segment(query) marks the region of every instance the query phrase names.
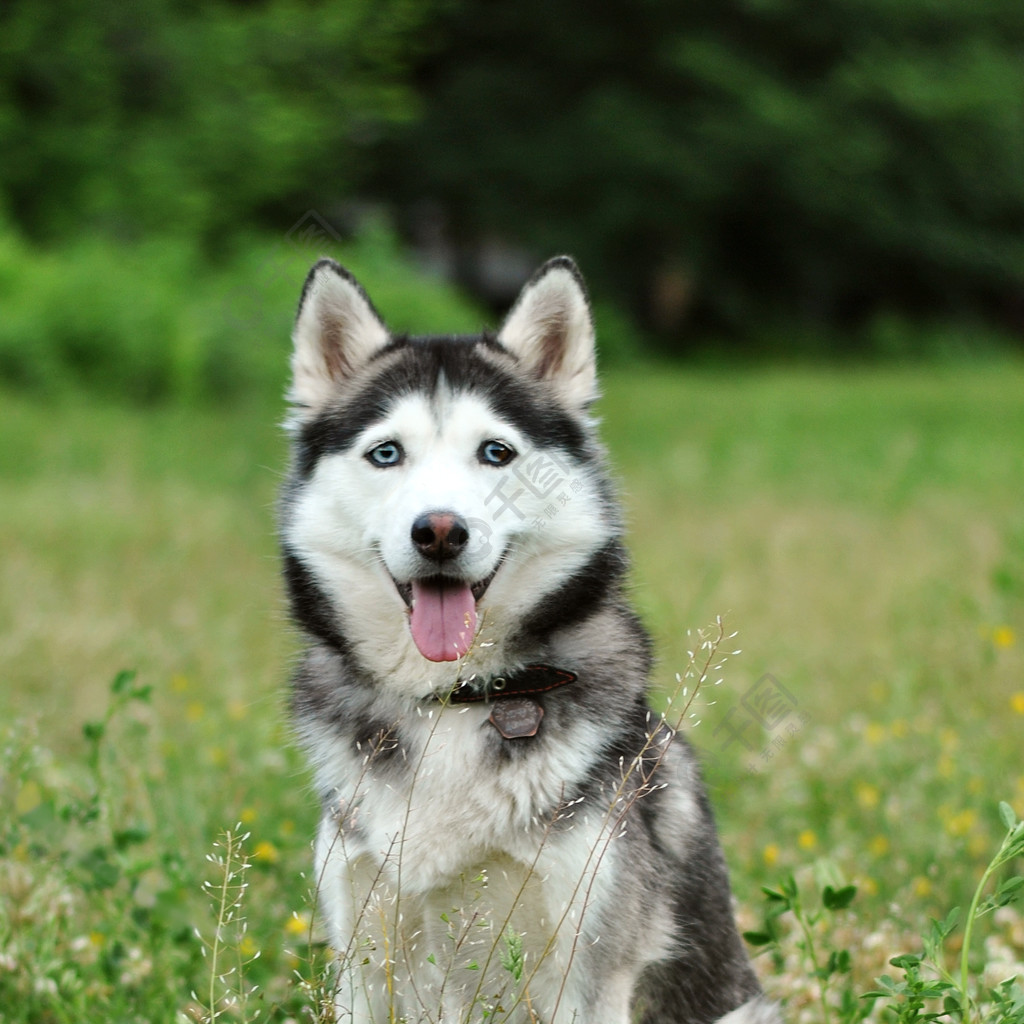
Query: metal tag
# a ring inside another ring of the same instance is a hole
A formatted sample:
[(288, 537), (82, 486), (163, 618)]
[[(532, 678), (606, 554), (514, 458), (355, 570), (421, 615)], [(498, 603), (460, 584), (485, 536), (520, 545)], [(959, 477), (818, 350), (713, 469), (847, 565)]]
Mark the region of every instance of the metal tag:
[(533, 737), (537, 734), (544, 711), (538, 702), (528, 697), (509, 697), (496, 702), (492, 710), (489, 721), (505, 739)]

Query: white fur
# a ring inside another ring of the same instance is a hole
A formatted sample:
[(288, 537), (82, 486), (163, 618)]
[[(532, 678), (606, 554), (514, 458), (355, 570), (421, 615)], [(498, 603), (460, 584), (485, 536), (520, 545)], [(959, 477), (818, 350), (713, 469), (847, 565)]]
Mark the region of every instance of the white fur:
[[(578, 569), (608, 530), (595, 482), (583, 471), (574, 477), (579, 487), (564, 505), (552, 498), (542, 499), (526, 490), (515, 500), (523, 519), (488, 498), (505, 477), (511, 491), (519, 489), (514, 476), (515, 461), (504, 467), (481, 465), (475, 454), (483, 440), (500, 439), (520, 452), (520, 460), (530, 457), (531, 443), (513, 424), (497, 417), (482, 400), (470, 393), (431, 399), (415, 394), (398, 401), (387, 418), (371, 426), (347, 452), (322, 457), (310, 482), (298, 493), (285, 537), (344, 613), (347, 631), (360, 659), (420, 697), (455, 681), (452, 663), (427, 662), (412, 643), (407, 609), (393, 581), (408, 582), (415, 568), (409, 526), (424, 511), (450, 509), (476, 527), (471, 533), (479, 537), (481, 523), (491, 530), (485, 544), (471, 544), (467, 569), (474, 581), (486, 578), (506, 556), (494, 581), (478, 603), (478, 640), (460, 668), (464, 675), (508, 666), (503, 660), (508, 624), (518, 622), (536, 598)], [(385, 440), (399, 440), (407, 454), (402, 465), (377, 469), (364, 458), (365, 452)], [(554, 500), (557, 513), (549, 517), (544, 510)], [(533, 526), (537, 519), (546, 523), (542, 531)]]
[[(562, 713), (557, 734), (528, 756), (496, 757), (488, 704), (448, 706), (425, 699), (476, 673), (485, 678), (519, 668), (506, 641), (541, 596), (557, 592), (617, 530), (592, 463), (573, 467), (562, 493), (542, 497), (517, 482), (517, 471), (534, 453), (525, 433), (476, 394), (454, 391), (442, 381), (436, 392), (401, 396), (344, 451), (321, 455), (310, 476), (286, 494), (285, 543), (330, 600), (357, 663), (374, 670), (373, 723), (399, 725), (401, 765), (377, 754), (389, 737), (353, 743), (356, 734), (330, 715), (306, 714), (298, 722), (325, 807), (315, 845), (316, 882), (330, 941), (338, 956), (335, 1019), (346, 1024), (458, 1024), (482, 1018), (521, 1024), (627, 1024), (639, 975), (646, 964), (673, 959), (681, 941), (670, 907), (630, 858), (628, 827), (641, 829), (637, 815), (625, 815), (636, 795), (635, 764), (618, 764), (633, 789), (616, 790), (615, 764), (601, 772), (603, 792), (587, 785), (609, 735), (608, 723)], [(309, 278), (294, 333), (293, 432), (343, 396), (390, 337), (363, 291), (339, 266), (322, 262)], [(570, 261), (554, 260), (526, 287), (498, 336), (528, 377), (545, 380), (565, 407), (581, 417), (596, 394), (593, 327), (584, 287)], [(456, 662), (434, 663), (421, 656), (410, 634), (408, 609), (398, 589), (423, 569), (409, 530), (419, 515), (449, 511), (469, 524), (471, 541), (457, 564), (470, 583), (496, 575), (477, 605), (478, 629), (469, 653)], [(669, 789), (648, 839), (683, 857), (699, 810), (694, 764), (679, 747), (666, 744), (657, 779)], [(622, 631), (622, 610), (606, 604), (557, 637), (559, 656), (583, 665)], [(777, 1024), (774, 1008), (757, 998), (722, 1018), (721, 1024)], [(499, 440), (520, 454), (506, 466), (480, 464), (480, 445)], [(523, 977), (516, 982), (502, 960), (510, 930), (523, 942)], [(383, 469), (364, 457), (384, 441), (400, 443), (404, 459)], [(326, 648), (313, 648), (307, 668), (335, 679)], [(514, 513), (493, 495), (516, 492)], [(627, 674), (622, 686), (642, 687), (645, 679)], [(565, 793), (590, 794), (568, 806)], [(618, 912), (631, 899), (632, 917)]]
[[(593, 977), (573, 967), (602, 938), (594, 923), (615, 902), (612, 885), (619, 821), (610, 801), (583, 808), (554, 843), (547, 834), (552, 823), (533, 819), (533, 807), (557, 805), (566, 780), (578, 777), (585, 767), (587, 746), (601, 740), (598, 726), (580, 743), (562, 745), (546, 761), (493, 775), (486, 786), (452, 786), (452, 779), (473, 779), (482, 760), (486, 712), (484, 708), (437, 709), (421, 718), (407, 757), (418, 765), (409, 785), (397, 785), (387, 771), (376, 772), (371, 759), (339, 765), (338, 748), (325, 733), (319, 748), (327, 754), (318, 771), (319, 781), (348, 779), (348, 789), (337, 794), (336, 813), (323, 818), (316, 846), (317, 875), (331, 940), (342, 959), (336, 1003), (340, 1021), (389, 1021), (391, 1010), (412, 1020), (462, 1021), (475, 1000), (501, 992), (507, 1011), (526, 993), (534, 1011), (549, 1024), (587, 1020), (597, 1024), (620, 1024), (628, 1019), (629, 999), (639, 970), (633, 957), (609, 983), (600, 1017), (591, 1010)], [(524, 940), (526, 987), (519, 991), (500, 962), (503, 936), (510, 925)], [(525, 1000), (516, 1014), (503, 1019), (529, 1021)], [(667, 938), (644, 952), (650, 957), (663, 954)]]
[(312, 272), (293, 331), (292, 381), (288, 400), (299, 409), (295, 420), (307, 418), (321, 409), (336, 394), (337, 386), (389, 340), (389, 334), (358, 284), (334, 264), (323, 260)]
[(501, 329), (499, 339), (504, 346), (519, 357), (528, 370), (552, 382), (569, 405), (583, 408), (597, 398), (594, 328), (588, 301), (580, 280), (564, 261), (554, 259), (523, 291)]

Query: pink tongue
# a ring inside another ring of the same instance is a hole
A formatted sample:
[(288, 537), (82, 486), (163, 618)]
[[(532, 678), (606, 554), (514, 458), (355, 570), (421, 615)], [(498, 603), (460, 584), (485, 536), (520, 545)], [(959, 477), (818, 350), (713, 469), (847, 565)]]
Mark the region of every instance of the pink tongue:
[(425, 583), (414, 579), (412, 586), (411, 632), (416, 646), (424, 657), (434, 662), (455, 661), (468, 651), (476, 632), (477, 620), (475, 601), (469, 585), (450, 581), (440, 584), (435, 581)]

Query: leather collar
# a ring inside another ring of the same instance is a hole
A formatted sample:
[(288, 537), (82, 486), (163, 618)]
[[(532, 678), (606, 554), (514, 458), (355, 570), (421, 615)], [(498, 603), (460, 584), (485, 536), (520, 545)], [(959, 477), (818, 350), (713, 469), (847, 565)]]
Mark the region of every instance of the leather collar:
[(550, 691), (575, 682), (579, 677), (574, 673), (544, 665), (530, 665), (516, 672), (492, 677), (482, 680), (476, 677), (461, 682), (447, 695), (436, 695), (434, 699), (451, 704), (497, 701), (513, 697), (529, 697)]

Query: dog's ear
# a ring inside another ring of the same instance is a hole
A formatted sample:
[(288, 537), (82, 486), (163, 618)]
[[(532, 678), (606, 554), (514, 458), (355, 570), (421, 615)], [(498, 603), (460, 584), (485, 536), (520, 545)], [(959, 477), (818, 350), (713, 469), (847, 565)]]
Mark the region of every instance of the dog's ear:
[(569, 404), (584, 407), (597, 397), (594, 326), (586, 290), (581, 274), (571, 258), (562, 255), (545, 263), (523, 289), (499, 333), (498, 340), (538, 378), (549, 380)]
[(293, 333), (292, 380), (288, 398), (295, 408), (297, 420), (319, 409), (330, 399), (338, 383), (349, 377), (390, 340), (388, 331), (363, 289), (351, 274), (333, 260), (321, 259), (312, 268), (305, 281)]

